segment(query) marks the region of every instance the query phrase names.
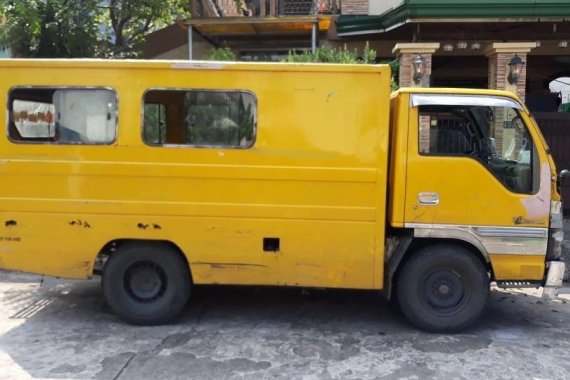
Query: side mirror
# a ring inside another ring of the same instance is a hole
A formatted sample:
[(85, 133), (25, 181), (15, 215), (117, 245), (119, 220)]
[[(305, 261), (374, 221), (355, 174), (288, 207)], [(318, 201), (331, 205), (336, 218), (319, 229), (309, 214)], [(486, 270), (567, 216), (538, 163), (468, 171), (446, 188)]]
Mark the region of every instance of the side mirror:
[(489, 138), (486, 138), (487, 143), (491, 151), (492, 156), (493, 155), (496, 155), (496, 139), (492, 137), (487, 137)]
[(561, 170), (558, 176), (559, 183), (563, 184), (564, 183), (566, 182), (569, 177), (570, 179), (570, 171), (566, 169), (562, 169), (564, 170)]

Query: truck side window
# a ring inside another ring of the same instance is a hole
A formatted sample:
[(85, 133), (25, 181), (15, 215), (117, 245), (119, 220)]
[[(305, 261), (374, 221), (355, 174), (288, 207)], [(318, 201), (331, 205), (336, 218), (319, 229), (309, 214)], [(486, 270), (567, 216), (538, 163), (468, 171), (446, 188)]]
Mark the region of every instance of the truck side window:
[(145, 103), (144, 108), (144, 124), (143, 128), (144, 138), (145, 141), (153, 144), (164, 144), (166, 140), (166, 107), (164, 104), (156, 103)]
[(465, 156), (473, 158), (480, 162), (506, 187), (513, 192), (529, 194), (534, 193), (538, 190), (538, 175), (539, 171), (537, 154), (531, 138), (526, 127), (517, 110), (506, 107), (499, 107), (452, 105), (425, 105), (419, 107), (419, 151), (421, 155), (440, 156)]
[[(146, 92), (144, 96), (144, 113), (143, 136), (144, 142), (150, 145), (184, 145), (198, 147), (248, 148), (254, 144), (256, 134), (257, 112), (257, 100), (250, 92), (234, 90), (165, 90), (153, 89)], [(157, 104), (161, 104), (164, 108), (156, 108)], [(158, 125), (155, 121), (158, 116)]]
[(17, 143), (85, 144), (89, 145), (104, 144), (109, 144), (115, 141), (117, 130), (117, 98), (115, 92), (109, 89), (65, 88), (17, 88), (11, 90), (9, 94), (9, 108), (8, 135), (11, 141)]

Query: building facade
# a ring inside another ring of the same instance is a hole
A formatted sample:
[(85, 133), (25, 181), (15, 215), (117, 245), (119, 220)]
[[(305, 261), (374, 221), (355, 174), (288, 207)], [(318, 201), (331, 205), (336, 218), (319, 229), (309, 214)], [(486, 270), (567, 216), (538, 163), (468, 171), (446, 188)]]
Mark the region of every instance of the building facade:
[[(429, 79), (421, 84), (442, 87), (478, 87), (505, 88), (508, 84), (503, 77), (506, 67), (515, 54), (523, 60), (522, 72), (515, 91), (538, 111), (556, 111), (565, 94), (551, 94), (550, 89), (553, 81), (570, 75), (570, 0), (292, 0), (193, 0), (193, 17), (186, 21), (152, 34), (148, 38), (145, 50), (146, 58), (199, 59), (212, 48), (225, 47), (232, 48), (239, 60), (282, 61), (290, 51), (310, 50), (320, 46), (345, 47), (361, 51), (367, 42), (378, 52), (378, 61), (391, 60), (400, 55), (401, 85), (414, 85), (409, 74), (412, 58), (419, 54), (426, 60)], [(564, 90), (564, 85), (559, 83), (553, 87)]]

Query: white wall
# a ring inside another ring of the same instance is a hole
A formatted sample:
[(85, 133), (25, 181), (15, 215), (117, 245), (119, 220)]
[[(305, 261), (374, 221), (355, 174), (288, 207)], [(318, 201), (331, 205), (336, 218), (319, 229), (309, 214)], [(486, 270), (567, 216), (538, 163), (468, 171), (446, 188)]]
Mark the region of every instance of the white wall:
[(369, 15), (379, 15), (389, 10), (390, 9), (395, 7), (403, 3), (403, 0), (369, 0)]
[(561, 77), (554, 81), (550, 82), (549, 86), (551, 93), (560, 93), (561, 97), (562, 104), (570, 103), (570, 77)]

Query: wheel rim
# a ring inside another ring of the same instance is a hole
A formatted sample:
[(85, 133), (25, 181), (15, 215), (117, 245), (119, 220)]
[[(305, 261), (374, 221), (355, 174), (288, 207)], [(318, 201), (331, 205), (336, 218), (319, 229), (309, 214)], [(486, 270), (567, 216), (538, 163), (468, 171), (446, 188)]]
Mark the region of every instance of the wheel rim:
[(460, 275), (454, 271), (450, 270), (438, 270), (427, 275), (424, 281), (420, 283), (423, 289), (420, 293), (423, 297), (424, 303), (434, 312), (439, 315), (448, 315), (453, 314), (461, 310), (468, 298), (468, 293), (464, 281)]
[(140, 302), (150, 302), (162, 297), (166, 290), (167, 284), (167, 278), (163, 269), (155, 263), (148, 261), (140, 261), (131, 265), (126, 271), (124, 277), (124, 285), (127, 292), (132, 298)]

